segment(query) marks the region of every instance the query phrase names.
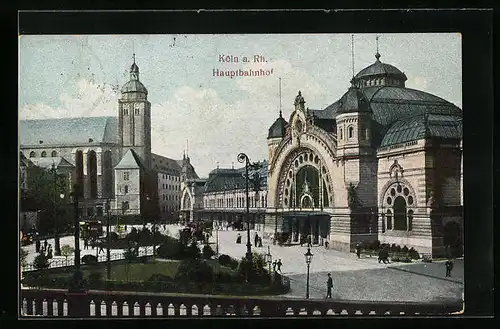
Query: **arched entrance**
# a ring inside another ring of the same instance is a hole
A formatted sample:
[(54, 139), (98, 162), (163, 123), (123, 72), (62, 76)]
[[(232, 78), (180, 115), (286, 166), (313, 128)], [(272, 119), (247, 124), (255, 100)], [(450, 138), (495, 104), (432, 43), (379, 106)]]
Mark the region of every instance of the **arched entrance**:
[(401, 196), (398, 196), (394, 201), (394, 230), (407, 230), (407, 218), (406, 203), (405, 199)]
[(443, 229), (443, 242), (448, 257), (458, 257), (462, 256), (463, 252), (463, 248), (461, 240), (461, 232), (460, 225), (454, 221), (446, 223)]

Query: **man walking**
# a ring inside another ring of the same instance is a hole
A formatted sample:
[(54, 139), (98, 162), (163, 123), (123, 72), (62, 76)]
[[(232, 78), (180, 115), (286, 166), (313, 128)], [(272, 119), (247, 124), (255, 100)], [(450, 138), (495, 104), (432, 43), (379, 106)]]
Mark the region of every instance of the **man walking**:
[(360, 245), (358, 242), (355, 247), (356, 254), (359, 260), (361, 251)]
[(254, 246), (257, 247), (258, 247), (259, 237), (257, 233), (258, 232), (255, 232), (254, 241)]
[(328, 273), (327, 286), (327, 294), (326, 298), (329, 299), (333, 298), (332, 297), (332, 293), (333, 281), (330, 273)]
[(278, 270), (277, 268), (277, 270), (281, 273), (282, 273), (281, 269), (282, 263), (280, 258), (277, 263)]
[(453, 268), (453, 263), (451, 259), (448, 259), (445, 264), (446, 268), (446, 274), (445, 276), (447, 277), (451, 277), (451, 272)]

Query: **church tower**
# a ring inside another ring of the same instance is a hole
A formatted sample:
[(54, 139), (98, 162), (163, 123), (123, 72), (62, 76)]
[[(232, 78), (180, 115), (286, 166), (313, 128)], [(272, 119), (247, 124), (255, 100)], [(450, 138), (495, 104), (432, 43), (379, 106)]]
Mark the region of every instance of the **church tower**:
[[(121, 89), (121, 96), (119, 100), (119, 133), (120, 143), (124, 150), (133, 149), (141, 159), (146, 168), (151, 168), (151, 105), (147, 98), (148, 93), (146, 88), (139, 80), (139, 68), (135, 62), (135, 53), (133, 63), (130, 68), (130, 79)], [(125, 155), (121, 154), (122, 158)]]

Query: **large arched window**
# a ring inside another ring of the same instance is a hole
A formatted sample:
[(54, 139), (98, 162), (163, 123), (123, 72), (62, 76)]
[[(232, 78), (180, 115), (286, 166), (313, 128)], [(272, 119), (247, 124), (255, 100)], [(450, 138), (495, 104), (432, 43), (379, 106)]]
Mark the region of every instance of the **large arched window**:
[(112, 155), (110, 150), (107, 150), (103, 153), (102, 158), (102, 183), (103, 187), (102, 189), (103, 193), (103, 197), (105, 197), (109, 198), (113, 196), (113, 180)]
[(31, 151), (29, 157), (32, 158), (36, 157), (36, 152), (35, 151)]
[(52, 150), (51, 157), (57, 157), (57, 153), (55, 150), (53, 152)]
[(84, 186), (83, 155), (83, 151), (79, 150), (75, 152), (76, 177), (76, 182), (79, 187), (79, 191), (80, 197), (83, 197), (84, 193)]
[(42, 157), (46, 157), (46, 151), (42, 151), (41, 156)]
[(90, 198), (94, 199), (97, 198), (97, 159), (96, 152), (92, 150), (87, 153), (87, 172), (90, 191)]
[(348, 136), (349, 140), (351, 138), (353, 138), (354, 134), (354, 129), (351, 125), (348, 129)]
[(391, 210), (388, 209), (386, 213), (387, 230), (392, 230), (392, 214)]
[(394, 200), (394, 230), (407, 230), (407, 217), (406, 202), (404, 198), (405, 197), (399, 196)]

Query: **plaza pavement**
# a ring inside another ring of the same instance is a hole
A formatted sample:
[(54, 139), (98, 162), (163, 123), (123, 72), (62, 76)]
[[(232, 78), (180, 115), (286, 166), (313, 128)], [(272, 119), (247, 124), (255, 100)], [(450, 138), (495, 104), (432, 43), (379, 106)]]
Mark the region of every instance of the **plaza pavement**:
[[(402, 263), (383, 264), (378, 262), (376, 257), (363, 257), (359, 260), (355, 254), (337, 251), (317, 246), (310, 249), (314, 255), (310, 267), (310, 298), (325, 299), (327, 273), (331, 273), (334, 284), (333, 293), (333, 298), (343, 300), (396, 301), (412, 301), (417, 302), (447, 300), (461, 300), (464, 285), (463, 278), (463, 259), (456, 259), (451, 278), (444, 278), (445, 270), (444, 262), (424, 263), (419, 261), (410, 264)], [(263, 239), (263, 247), (257, 248), (252, 246), (252, 250), (265, 255), (269, 247), (274, 260), (282, 259), (282, 273), (291, 279), (291, 291), (281, 297), (290, 298), (304, 298), (306, 289), (306, 274), (307, 270), (304, 254), (308, 249), (304, 246), (282, 246), (274, 245), (267, 240)], [(218, 231), (219, 254), (226, 254), (238, 260), (245, 256), (246, 250), (246, 231), (230, 231)], [(164, 231), (163, 225), (159, 225), (160, 232), (175, 237), (183, 226), (179, 225), (167, 225)], [(24, 247), (29, 253), (27, 260), (30, 264), (36, 255), (34, 244)], [(61, 246), (68, 244), (74, 247), (74, 238), (70, 236), (61, 238)], [(216, 235), (214, 231), (210, 241), (212, 248), (216, 251)], [(88, 254), (96, 255), (96, 250), (81, 250), (81, 256)], [(134, 227), (141, 229), (143, 225), (127, 225), (127, 232)], [(235, 244), (238, 232), (242, 237), (242, 244)], [(255, 231), (251, 230), (251, 241), (252, 245)], [(123, 250), (112, 250), (111, 253), (121, 253)], [(54, 242), (51, 238), (48, 242), (54, 247)], [(83, 248), (83, 239), (79, 244)]]

